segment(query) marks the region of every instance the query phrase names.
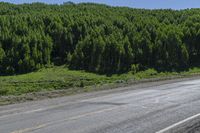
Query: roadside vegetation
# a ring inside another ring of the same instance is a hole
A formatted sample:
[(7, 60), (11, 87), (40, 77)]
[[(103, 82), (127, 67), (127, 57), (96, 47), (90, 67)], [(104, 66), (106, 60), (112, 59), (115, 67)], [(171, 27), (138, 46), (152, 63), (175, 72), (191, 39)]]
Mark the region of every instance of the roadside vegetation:
[[(45, 68), (38, 71), (26, 74), (11, 76), (0, 76), (0, 96), (15, 95), (19, 95), (29, 93), (49, 91), (74, 89), (76, 91), (80, 92), (93, 91), (93, 87), (98, 90), (98, 87), (99, 87), (106, 84), (109, 85), (122, 83), (123, 84), (129, 84), (130, 81), (139, 81), (144, 79), (148, 79), (157, 78), (160, 80), (164, 79), (164, 78), (172, 76), (172, 77), (176, 78), (176, 76), (187, 76), (196, 74), (200, 74), (200, 69), (198, 68), (193, 68), (186, 72), (179, 72), (181, 73), (173, 72), (162, 72), (160, 73), (153, 69), (150, 69), (136, 73), (133, 74), (132, 70), (128, 73), (122, 74), (119, 75), (115, 74), (111, 76), (101, 75), (96, 74), (83, 71), (76, 71), (70, 70), (64, 66), (59, 67)], [(73, 91), (70, 93), (74, 93)]]

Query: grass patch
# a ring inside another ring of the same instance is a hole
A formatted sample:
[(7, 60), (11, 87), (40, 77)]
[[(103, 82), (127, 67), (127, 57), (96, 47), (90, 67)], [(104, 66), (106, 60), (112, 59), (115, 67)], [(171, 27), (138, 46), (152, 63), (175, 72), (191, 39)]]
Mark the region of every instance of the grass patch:
[(178, 73), (176, 72), (165, 72), (159, 73), (155, 70), (154, 69), (150, 69), (133, 74), (130, 72), (125, 74), (117, 75), (113, 75), (109, 77), (105, 75), (100, 75), (92, 73), (90, 73), (82, 71), (74, 71), (70, 70), (63, 66), (59, 67), (47, 68), (39, 70), (39, 71), (21, 75), (11, 76), (0, 76), (0, 96), (15, 95), (19, 95), (34, 92), (48, 91), (73, 88), (86, 89), (82, 91), (85, 92), (91, 91), (93, 90), (86, 87), (91, 86), (100, 86), (104, 84), (108, 84), (113, 83), (111, 84), (120, 83), (126, 83), (130, 80), (139, 80), (144, 79), (165, 77), (170, 76), (187, 75), (191, 75), (200, 73), (200, 68), (194, 68), (187, 71)]

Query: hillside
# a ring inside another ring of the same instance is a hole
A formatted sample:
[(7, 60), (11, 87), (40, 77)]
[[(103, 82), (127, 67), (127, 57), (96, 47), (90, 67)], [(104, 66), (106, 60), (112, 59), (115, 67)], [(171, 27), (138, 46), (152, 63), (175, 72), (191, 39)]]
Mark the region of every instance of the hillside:
[(78, 70), (83, 70), (91, 72), (110, 75), (111, 74), (119, 74), (131, 71), (135, 73), (152, 67), (158, 71), (181, 71), (186, 70), (191, 67), (198, 67), (200, 54), (200, 9), (180, 10), (181, 11), (172, 10), (155, 10), (135, 9), (123, 7), (112, 7), (104, 5), (92, 4), (88, 3), (82, 4), (75, 4), (69, 3), (61, 5), (49, 5), (38, 3), (17, 5), (6, 3), (0, 3), (0, 75), (8, 75), (32, 72), (46, 66), (57, 65), (67, 65), (69, 69)]

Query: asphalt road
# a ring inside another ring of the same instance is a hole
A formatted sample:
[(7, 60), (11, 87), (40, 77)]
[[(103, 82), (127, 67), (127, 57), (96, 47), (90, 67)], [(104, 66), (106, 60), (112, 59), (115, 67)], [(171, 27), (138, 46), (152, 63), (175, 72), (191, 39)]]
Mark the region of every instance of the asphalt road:
[(175, 82), (171, 82), (163, 84), (155, 83), (149, 83), (122, 88), (96, 93), (83, 94), (74, 96), (51, 99), (40, 101), (30, 102), (19, 104), (4, 106), (0, 107), (0, 133), (154, 133), (192, 116), (200, 113), (200, 79), (190, 80)]

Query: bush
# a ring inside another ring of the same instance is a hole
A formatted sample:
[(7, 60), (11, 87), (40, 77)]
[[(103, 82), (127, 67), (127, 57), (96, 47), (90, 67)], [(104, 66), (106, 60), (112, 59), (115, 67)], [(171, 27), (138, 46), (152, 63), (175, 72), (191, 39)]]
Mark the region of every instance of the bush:
[(82, 80), (80, 83), (80, 87), (83, 88), (84, 86), (84, 82)]
[(2, 96), (3, 95), (7, 95), (8, 91), (8, 89), (0, 89), (0, 95)]
[(158, 74), (158, 72), (154, 69), (149, 69), (145, 71), (148, 76), (154, 76)]
[(134, 74), (138, 72), (139, 70), (139, 64), (132, 64), (131, 66), (131, 70), (132, 74)]

